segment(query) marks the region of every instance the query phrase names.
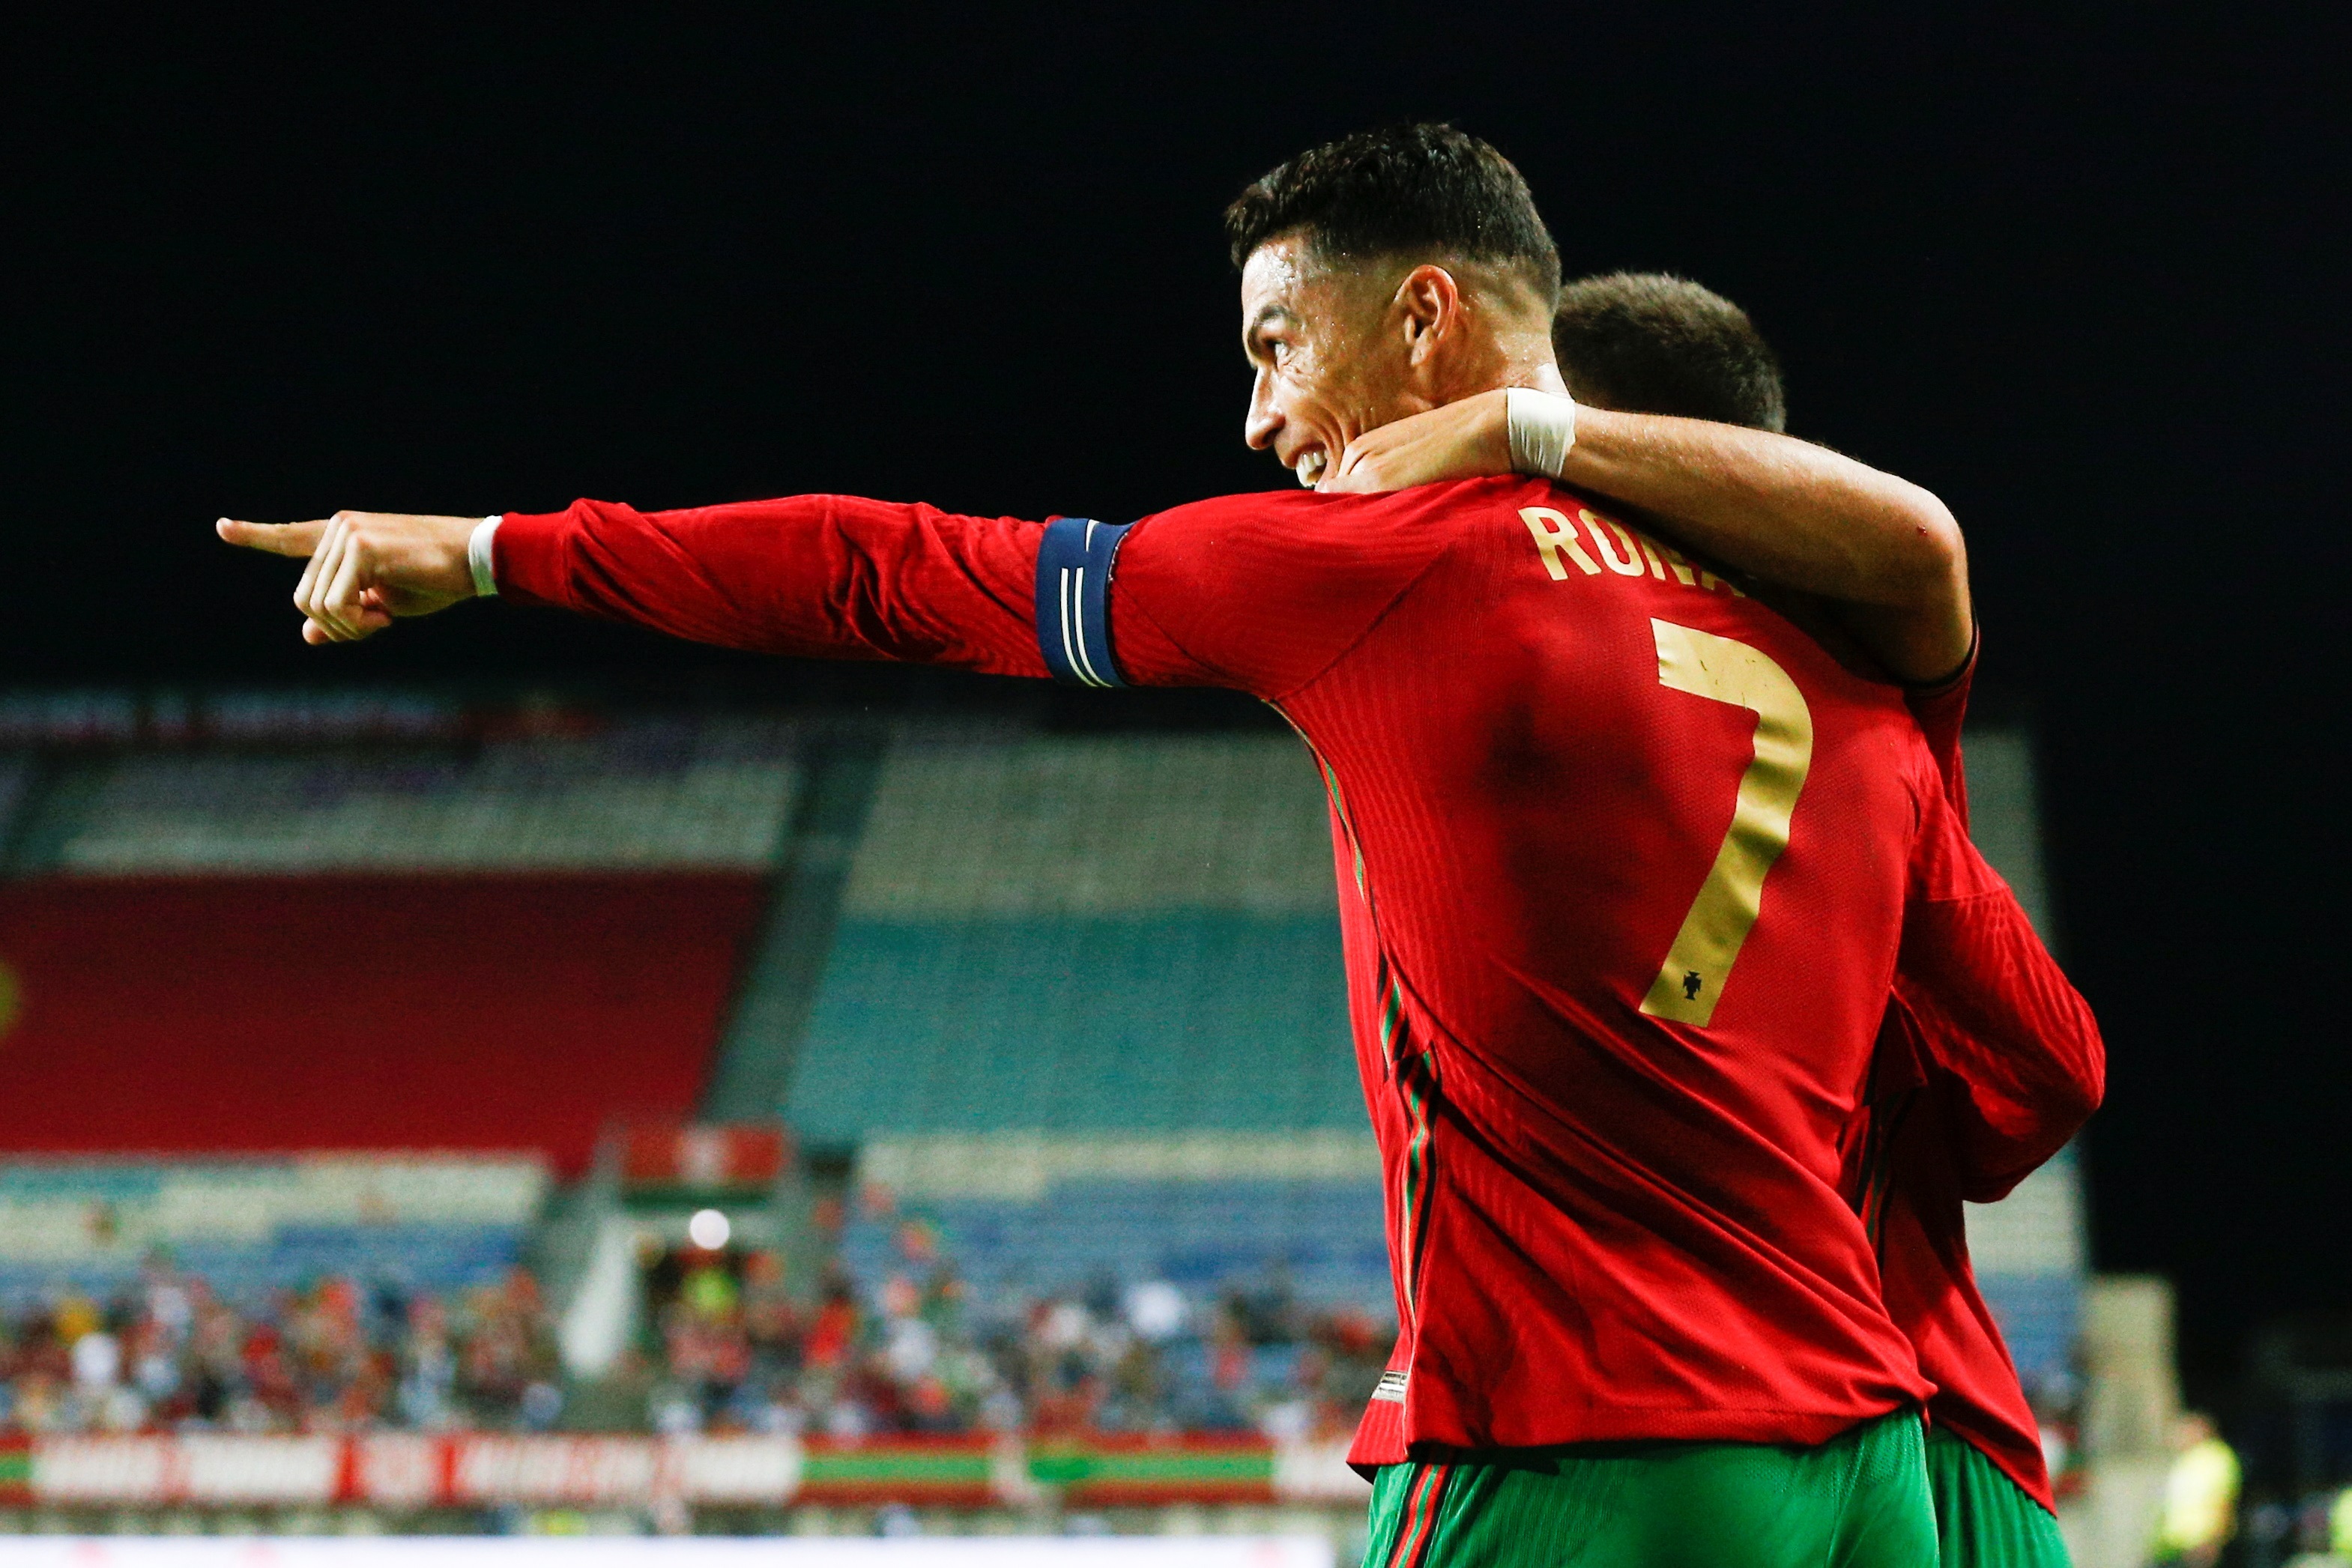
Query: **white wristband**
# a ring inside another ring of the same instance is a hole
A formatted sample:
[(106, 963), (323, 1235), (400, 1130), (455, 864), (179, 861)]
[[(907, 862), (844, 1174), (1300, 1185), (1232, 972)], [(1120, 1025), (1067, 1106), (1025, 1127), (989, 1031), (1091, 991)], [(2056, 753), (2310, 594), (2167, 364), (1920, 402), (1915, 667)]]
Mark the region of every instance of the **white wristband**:
[(491, 543), (503, 514), (486, 517), (470, 532), (467, 548), (467, 559), (476, 595), (479, 597), (494, 597), (498, 594)]
[(1569, 397), (1516, 386), (1506, 390), (1507, 423), (1510, 456), (1515, 472), (1559, 479), (1574, 440), (1576, 403)]

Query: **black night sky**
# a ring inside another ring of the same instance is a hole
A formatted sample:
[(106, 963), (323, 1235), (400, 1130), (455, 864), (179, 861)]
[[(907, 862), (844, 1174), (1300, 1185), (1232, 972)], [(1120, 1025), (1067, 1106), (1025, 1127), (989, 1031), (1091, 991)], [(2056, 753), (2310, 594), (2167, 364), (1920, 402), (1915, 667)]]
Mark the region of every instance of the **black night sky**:
[(7, 47), (1, 458), (10, 539), (0, 685), (352, 683), (727, 669), (787, 694), (809, 675), (519, 612), (466, 611), (359, 649), (305, 650), (286, 599), (291, 573), (214, 543), (213, 517), (311, 517), (338, 507), (466, 512), (554, 508), (583, 494), (658, 507), (830, 488), (1000, 513), (1129, 516), (1200, 496), (1290, 482), (1239, 441), (1246, 385), (1216, 213), (1246, 179), (1303, 146), (1380, 120), (1452, 117), (1521, 163), (1575, 273), (1629, 267), (1685, 271), (1748, 305), (1788, 363), (1794, 429), (1937, 489), (1968, 527), (1986, 636), (1983, 684), (2037, 725), (2063, 952), (2108, 1031), (2112, 1092), (2086, 1138), (2097, 1264), (2178, 1278), (2194, 1374), (2227, 1375), (2248, 1328), (2279, 1312), (2352, 1304), (2352, 1040), (2346, 1032), (2346, 514), (2338, 495), (2347, 350), (2343, 52), (2283, 8), (2016, 8), (1604, 7), (1366, 9), (1129, 7), (997, 16), (863, 7), (771, 8), (760, 21), (680, 7), (601, 27), (555, 7), (447, 25), (412, 13), (282, 29), (120, 15), (73, 37), (16, 36)]

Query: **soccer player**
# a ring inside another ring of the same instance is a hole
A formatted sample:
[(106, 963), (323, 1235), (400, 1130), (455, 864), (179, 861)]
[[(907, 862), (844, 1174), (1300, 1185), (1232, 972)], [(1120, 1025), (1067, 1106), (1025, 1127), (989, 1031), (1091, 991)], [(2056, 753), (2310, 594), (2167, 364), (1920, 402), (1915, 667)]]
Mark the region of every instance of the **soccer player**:
[[(486, 592), (784, 654), (908, 659), (1089, 684), (1221, 684), (1274, 704), (1314, 749), (1333, 802), (1360, 1062), (1387, 1173), (1402, 1336), (1355, 1453), (1375, 1467), (1375, 1547), (1403, 1568), (1495, 1563), (1922, 1564), (1936, 1556), (1916, 1406), (1931, 1390), (1879, 1301), (1870, 1239), (1840, 1190), (1841, 1155), (1904, 936), (1984, 890), (1919, 729), (1895, 688), (1859, 678), (1734, 584), (1546, 480), (1506, 476), (1375, 496), (1248, 495), (1178, 507), (1124, 528), (1071, 517), (1039, 525), (825, 495), (648, 515), (605, 502), (484, 520), (357, 513), (277, 528), (224, 522), (229, 540), (308, 559), (297, 594), (310, 641), (344, 641)], [(1254, 386), (1249, 435), (1311, 480), (1363, 431), (1496, 387), (1562, 390), (1549, 345), (1558, 254), (1515, 169), (1481, 141), (1423, 125), (1346, 139), (1274, 170), (1228, 212)], [(1948, 568), (1951, 550), (1906, 486), (1818, 449), (1785, 441), (1761, 483), (1687, 481), (1722, 520), (1789, 517), (1792, 539), (1900, 561), (1921, 550), (1944, 563), (1885, 574), (1914, 585)], [(2044, 998), (2017, 973), (1940, 977), (2026, 1028)], [(1661, 422), (1622, 416), (1593, 455), (1640, 466)]]
[[(2084, 1010), (2075, 1031), (2021, 1042), (2039, 1049), (2024, 1060), (2001, 1060), (1966, 1037), (1968, 999), (1927, 995), (1898, 968), (1896, 991), (1874, 1065), (1870, 1100), (1849, 1141), (1847, 1186), (1877, 1242), (1884, 1301), (1938, 1390), (1930, 1401), (1927, 1456), (1945, 1568), (2063, 1568), (2067, 1562), (2036, 1421), (1969, 1267), (1962, 1201), (2002, 1197), (2042, 1151), (2053, 1151), (2081, 1126), (2103, 1092), (2104, 1049)], [(1777, 358), (1744, 312), (1721, 296), (1677, 277), (1620, 274), (1580, 280), (1565, 288), (1552, 333), (1563, 376), (1580, 407), (1701, 419), (1776, 432), (1785, 429), (1786, 401)], [(1358, 452), (1328, 484), (1367, 492), (1508, 469), (1507, 414), (1499, 399), (1478, 399), (1382, 426), (1380, 453)], [(1963, 822), (1968, 812), (1958, 737), (1976, 659), (1972, 644), (1961, 669), (1909, 695)], [(1971, 924), (1976, 934), (2022, 944), (2034, 939), (2015, 900), (2000, 896)], [(1978, 1095), (2000, 1102), (2005, 1125), (1985, 1127)], [(1972, 1089), (1966, 1074), (1992, 1081)]]

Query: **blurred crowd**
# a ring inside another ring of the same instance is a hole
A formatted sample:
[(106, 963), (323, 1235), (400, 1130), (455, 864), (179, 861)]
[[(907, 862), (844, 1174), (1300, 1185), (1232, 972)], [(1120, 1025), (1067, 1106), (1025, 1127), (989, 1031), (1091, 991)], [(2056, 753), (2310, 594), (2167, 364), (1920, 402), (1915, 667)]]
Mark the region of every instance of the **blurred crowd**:
[(646, 1259), (644, 1333), (614, 1374), (592, 1386), (566, 1385), (551, 1312), (532, 1274), (519, 1268), (496, 1283), (443, 1295), (336, 1277), (232, 1303), (197, 1278), (155, 1263), (131, 1286), (102, 1299), (66, 1290), (0, 1305), (0, 1433), (215, 1431), (252, 1434), (562, 1429), (823, 1433), (848, 1439), (892, 1433), (1259, 1431), (1278, 1438), (1339, 1435), (1351, 1428), (1381, 1371), (1393, 1331), (1363, 1309), (1302, 1306), (1276, 1277), (1192, 1295), (1165, 1281), (1100, 1278), (1080, 1289), (1044, 1294), (971, 1289), (924, 1221), (898, 1224), (888, 1271), (855, 1282), (835, 1262), (795, 1291), (775, 1250), (676, 1248)]
[(911, 1218), (896, 1226), (893, 1267), (879, 1278), (854, 1282), (835, 1267), (806, 1305), (795, 1305), (776, 1254), (668, 1253), (651, 1272), (662, 1381), (648, 1401), (655, 1426), (667, 1430), (814, 1430), (845, 1438), (891, 1432), (1260, 1431), (1277, 1438), (1339, 1435), (1353, 1428), (1389, 1352), (1393, 1329), (1360, 1307), (1304, 1307), (1276, 1277), (1195, 1297), (1163, 1280), (1121, 1281), (1106, 1274), (1082, 1288), (1054, 1293), (976, 1291), (963, 1279), (928, 1223)]
[(0, 1430), (51, 1434), (164, 1430), (260, 1434), (349, 1432), (390, 1427), (418, 1430), (543, 1428), (554, 1425), (564, 1403), (551, 1321), (532, 1276), (518, 1269), (500, 1282), (447, 1297), (361, 1284), (335, 1276), (241, 1306), (221, 1299), (202, 1280), (157, 1265), (134, 1285), (102, 1301), (68, 1290), (0, 1306)]

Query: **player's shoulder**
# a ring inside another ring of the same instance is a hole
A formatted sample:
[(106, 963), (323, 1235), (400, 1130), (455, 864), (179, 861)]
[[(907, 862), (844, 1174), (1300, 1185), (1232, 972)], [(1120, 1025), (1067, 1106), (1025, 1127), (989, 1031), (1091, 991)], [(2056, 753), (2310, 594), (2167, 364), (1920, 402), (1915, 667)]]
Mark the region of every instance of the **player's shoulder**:
[[(1124, 531), (1105, 589), (1115, 601), (1108, 619), (1123, 624), (1121, 660), (1147, 676), (1197, 678), (1202, 673), (1267, 697), (1293, 690), (1332, 664), (1447, 559), (1465, 511), (1495, 512), (1489, 501), (1466, 499), (1464, 493), (1508, 488), (1524, 481), (1503, 480), (1427, 486), (1384, 495), (1333, 496), (1300, 490), (1215, 497), (1147, 516)], [(1145, 640), (1156, 634), (1185, 656), (1156, 667), (1143, 650)]]
[(1517, 528), (1517, 500), (1544, 488), (1542, 482), (1509, 476), (1429, 485), (1378, 494), (1329, 494), (1300, 489), (1229, 495), (1181, 505), (1143, 517), (1134, 527), (1128, 546), (1252, 563), (1283, 561), (1323, 569), (1389, 567), (1423, 563), (1478, 534), (1506, 525)]
[(1232, 494), (1181, 504), (1145, 517), (1139, 525), (1167, 528), (1278, 528), (1290, 530), (1377, 529), (1458, 518), (1481, 504), (1548, 486), (1546, 482), (1517, 476), (1501, 476), (1423, 485), (1402, 490), (1370, 493), (1329, 493), (1299, 487)]

